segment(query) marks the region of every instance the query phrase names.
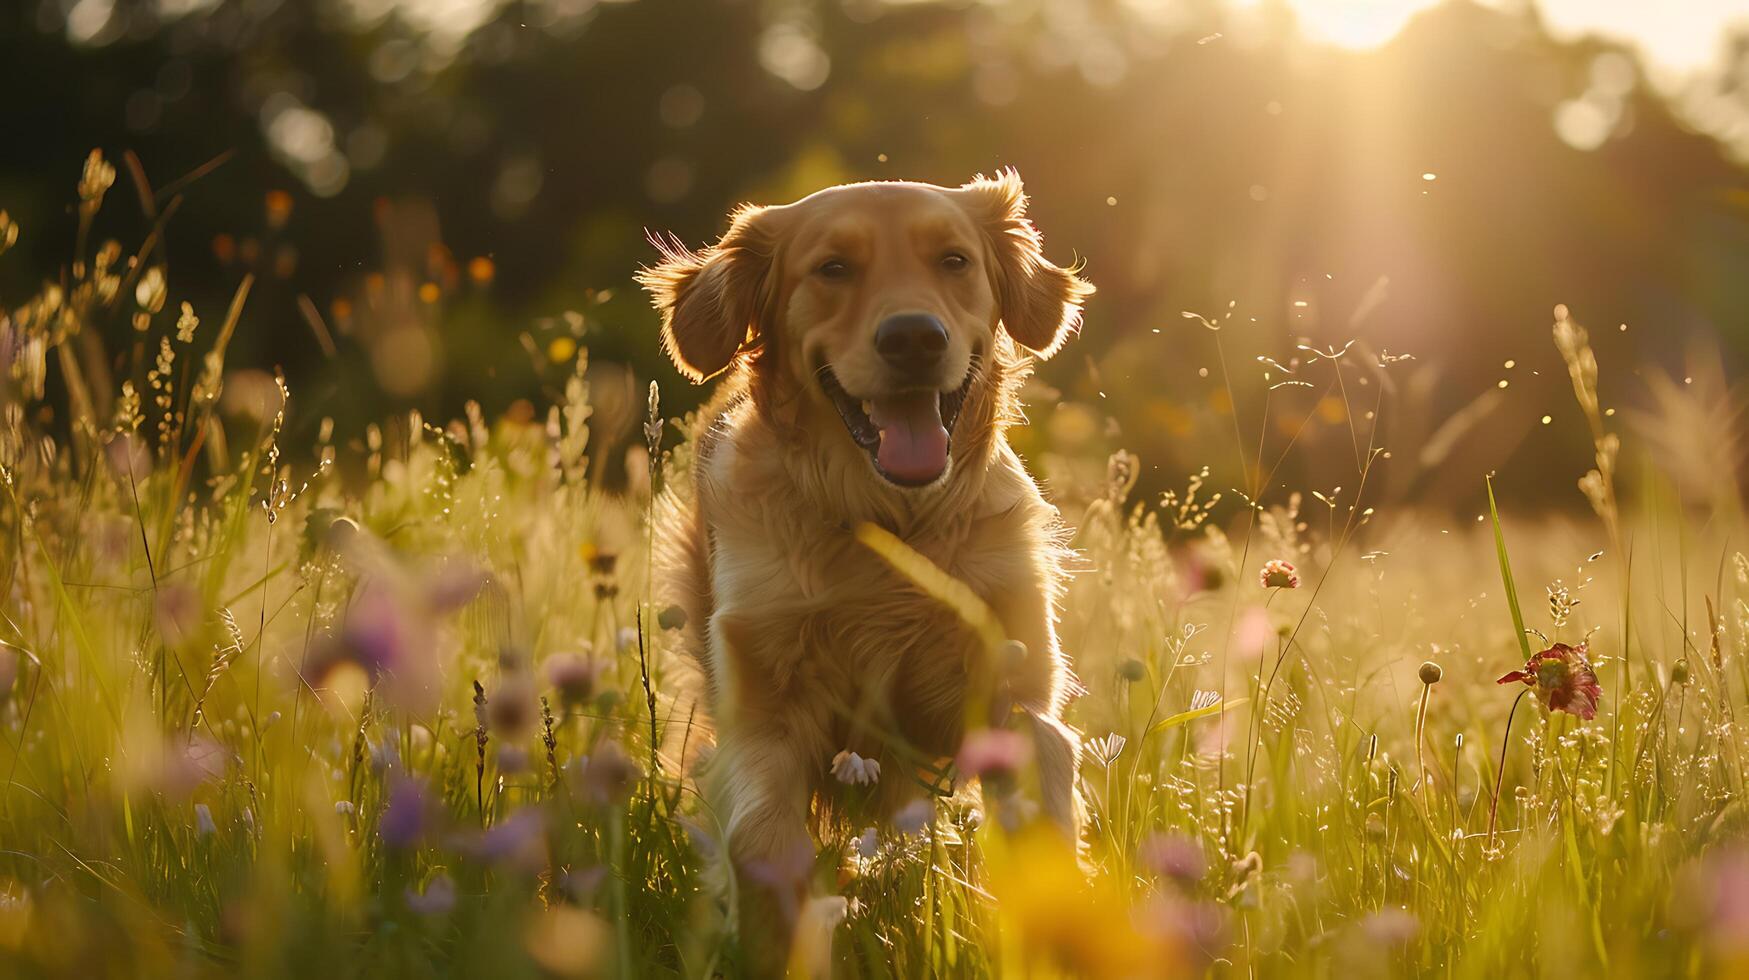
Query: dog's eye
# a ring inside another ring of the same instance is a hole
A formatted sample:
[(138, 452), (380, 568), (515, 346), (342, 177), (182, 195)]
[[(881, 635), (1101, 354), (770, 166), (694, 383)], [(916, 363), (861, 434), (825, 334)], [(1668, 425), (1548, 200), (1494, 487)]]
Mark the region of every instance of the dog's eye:
[(940, 264), (943, 269), (952, 272), (960, 272), (968, 268), (970, 264), (969, 258), (960, 252), (949, 252), (940, 259)]
[(851, 267), (844, 261), (837, 259), (831, 259), (821, 264), (817, 269), (817, 274), (826, 279), (833, 280), (841, 280), (849, 278), (851, 274)]

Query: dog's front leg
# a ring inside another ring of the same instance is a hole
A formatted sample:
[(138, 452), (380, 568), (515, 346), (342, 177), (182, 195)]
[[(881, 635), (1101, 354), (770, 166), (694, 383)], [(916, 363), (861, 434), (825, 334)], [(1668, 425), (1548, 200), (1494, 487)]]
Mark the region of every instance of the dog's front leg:
[(793, 739), (782, 737), (783, 726), (774, 722), (737, 722), (722, 732), (715, 767), (719, 801), (725, 815), (725, 837), (736, 880), (738, 932), (750, 976), (782, 976), (789, 956), (797, 919), (806, 900), (814, 854), (806, 823), (812, 781), (808, 765), (800, 758)]
[(1073, 841), (1079, 842), (1083, 811), (1077, 788), (1080, 736), (1061, 719), (1072, 675), (1058, 643), (1051, 600), (1051, 572), (1035, 565), (1024, 582), (1006, 590), (993, 605), (1007, 635), (1024, 645), (1024, 656), (1017, 662), (999, 665), (1001, 681), (1007, 688), (1007, 703), (1012, 705), (1012, 723), (1031, 737), (1038, 773), (1042, 810)]

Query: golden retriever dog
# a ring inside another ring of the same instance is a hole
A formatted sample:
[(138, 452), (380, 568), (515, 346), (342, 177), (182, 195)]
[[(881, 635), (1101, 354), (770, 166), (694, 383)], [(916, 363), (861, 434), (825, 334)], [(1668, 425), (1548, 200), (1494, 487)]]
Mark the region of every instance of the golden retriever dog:
[[(658, 241), (662, 260), (639, 275), (662, 316), (662, 345), (682, 374), (694, 382), (725, 376), (698, 424), (692, 479), (673, 496), (663, 537), (667, 594), (687, 611), (686, 644), (699, 665), (717, 742), (704, 782), (733, 869), (742, 951), (756, 975), (782, 970), (811, 869), (810, 818), (831, 811), (835, 794), (857, 792), (884, 816), (925, 795), (917, 763), (955, 755), (968, 729), (1008, 725), (1030, 738), (1041, 812), (1077, 840), (1080, 816), (1075, 784), (1080, 738), (1060, 719), (1072, 678), (1057, 640), (1055, 608), (1064, 580), (1059, 519), (1005, 439), (1032, 356), (1050, 357), (1076, 332), (1091, 284), (1046, 259), (1016, 172), (951, 188), (904, 181), (833, 186), (789, 205), (737, 209), (722, 239), (698, 252)], [(998, 658), (943, 604), (912, 586), (854, 536), (864, 522), (884, 527), (983, 598), (1012, 642)], [(843, 751), (874, 762), (835, 774), (834, 759)]]

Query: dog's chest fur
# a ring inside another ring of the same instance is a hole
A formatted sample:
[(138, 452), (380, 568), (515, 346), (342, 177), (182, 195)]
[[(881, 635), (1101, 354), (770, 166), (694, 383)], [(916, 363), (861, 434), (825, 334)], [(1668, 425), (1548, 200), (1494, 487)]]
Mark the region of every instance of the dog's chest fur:
[[(707, 528), (712, 641), (707, 668), (727, 703), (783, 709), (787, 705), (811, 713), (824, 738), (839, 738), (856, 723), (895, 728), (917, 746), (950, 753), (958, 737), (973, 659), (980, 649), (971, 631), (938, 600), (903, 580), (854, 536), (850, 521), (810, 507), (775, 454), (754, 453), (731, 437), (700, 471), (701, 524)], [(974, 506), (945, 508), (938, 514), (890, 513), (875, 521), (900, 534), (910, 546), (994, 605), (1007, 591), (1038, 585), (1012, 580), (1015, 568), (1031, 568), (1051, 512), (1015, 463), (1011, 473), (1000, 459)], [(847, 490), (868, 479), (851, 461), (842, 475), (825, 468), (812, 476), (827, 484), (842, 478)]]

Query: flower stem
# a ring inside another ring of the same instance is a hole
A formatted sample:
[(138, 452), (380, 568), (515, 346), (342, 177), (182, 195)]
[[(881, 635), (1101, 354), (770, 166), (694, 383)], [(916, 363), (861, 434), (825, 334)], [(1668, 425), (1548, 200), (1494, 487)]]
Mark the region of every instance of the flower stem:
[(1502, 745), (1491, 806), (1488, 836), (1488, 850), (1492, 851), (1494, 847), (1499, 798), (1503, 781), (1505, 757), (1509, 743), (1511, 726), (1517, 707), (1529, 690), (1527, 687), (1515, 699), (1509, 713)]
[(1418, 777), (1419, 775), (1419, 791), (1424, 798), (1428, 791), (1428, 775), (1424, 759), (1425, 726), (1430, 695), (1432, 685), (1424, 683), (1416, 718), (1414, 734)]

